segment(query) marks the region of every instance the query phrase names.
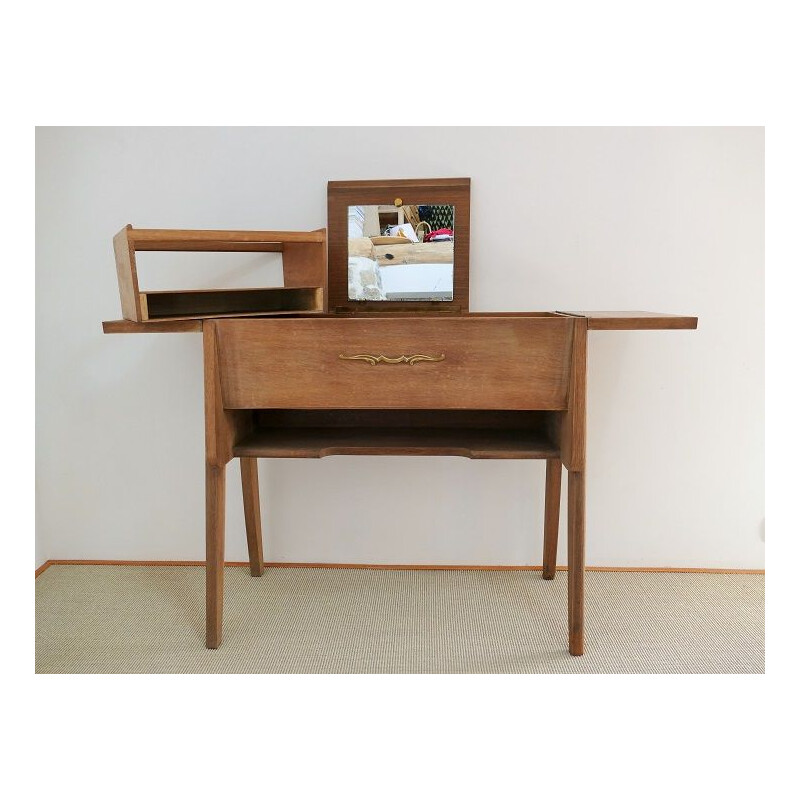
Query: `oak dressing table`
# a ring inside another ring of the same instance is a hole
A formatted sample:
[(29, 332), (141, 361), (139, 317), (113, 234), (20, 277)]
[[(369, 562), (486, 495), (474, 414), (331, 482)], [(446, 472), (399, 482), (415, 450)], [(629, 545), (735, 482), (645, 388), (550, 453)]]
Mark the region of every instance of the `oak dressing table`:
[[(206, 466), (206, 645), (216, 649), (222, 641), (225, 480), (227, 462), (239, 458), (251, 575), (260, 577), (264, 570), (257, 467), (257, 458), (318, 458), (330, 455), (444, 455), (486, 459), (546, 459), (543, 578), (555, 577), (562, 467), (568, 471), (568, 629), (570, 654), (584, 653), (584, 582), (587, 334), (590, 330), (691, 329), (698, 325), (695, 317), (639, 312), (578, 312), (472, 313), (468, 312), (469, 180), (449, 180), (329, 183), (328, 275), (322, 307), (269, 318), (265, 314), (208, 315), (204, 318), (126, 319), (102, 323), (105, 333), (202, 332), (204, 367)], [(451, 203), (454, 214), (452, 301), (354, 301), (348, 290), (348, 240), (355, 239), (346, 212), (355, 204), (421, 208), (421, 203)]]

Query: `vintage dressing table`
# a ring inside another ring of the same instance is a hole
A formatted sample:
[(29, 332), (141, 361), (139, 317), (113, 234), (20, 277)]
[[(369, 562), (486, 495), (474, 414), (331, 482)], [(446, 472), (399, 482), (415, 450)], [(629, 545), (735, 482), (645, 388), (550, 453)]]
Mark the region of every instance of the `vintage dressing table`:
[[(591, 330), (693, 329), (696, 317), (640, 312), (591, 312), (469, 313), (469, 179), (331, 182), (328, 188), (328, 265), (324, 258), (324, 232), (137, 231), (129, 226), (114, 237), (124, 319), (102, 323), (105, 333), (202, 332), (204, 359), (206, 465), (206, 645), (216, 649), (222, 640), (225, 476), (227, 462), (239, 457), (251, 575), (260, 577), (264, 570), (257, 470), (257, 458), (318, 458), (330, 455), (444, 455), (486, 459), (546, 459), (543, 578), (555, 577), (562, 466), (568, 471), (568, 625), (570, 654), (583, 654), (587, 334)], [(288, 246), (289, 260), (284, 253), (286, 290), (236, 290), (255, 294), (224, 297), (225, 293), (169, 293), (169, 298), (140, 297), (135, 281), (136, 249), (274, 251)], [(398, 209), (397, 224), (382, 228), (386, 207)], [(405, 276), (414, 275), (418, 285), (403, 289)], [(161, 315), (143, 315), (143, 309), (162, 309)], [(453, 282), (442, 281), (443, 263)], [(385, 285), (401, 288), (389, 298)], [(438, 229), (426, 219), (445, 222)]]

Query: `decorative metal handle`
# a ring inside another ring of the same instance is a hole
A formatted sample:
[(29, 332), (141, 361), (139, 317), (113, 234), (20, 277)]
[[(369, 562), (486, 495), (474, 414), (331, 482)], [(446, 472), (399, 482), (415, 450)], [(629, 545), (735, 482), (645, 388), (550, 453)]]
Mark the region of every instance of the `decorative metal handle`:
[(439, 362), (445, 360), (445, 355), (433, 356), (420, 354), (410, 355), (404, 355), (397, 357), (388, 357), (384, 355), (378, 355), (360, 354), (351, 356), (340, 354), (338, 359), (356, 361), (356, 360), (365, 361), (374, 366), (380, 363), (393, 364), (399, 364), (403, 363), (411, 365), (420, 362)]

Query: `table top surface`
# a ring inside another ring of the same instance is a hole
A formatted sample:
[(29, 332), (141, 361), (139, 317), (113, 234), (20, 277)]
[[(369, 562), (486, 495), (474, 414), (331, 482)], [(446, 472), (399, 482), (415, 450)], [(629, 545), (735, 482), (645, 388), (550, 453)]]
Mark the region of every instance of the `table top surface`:
[[(560, 316), (585, 317), (588, 321), (588, 329), (593, 330), (664, 330), (697, 329), (698, 317), (643, 311), (557, 311), (548, 313)], [(202, 332), (203, 319), (192, 319), (138, 322), (122, 319), (106, 321), (102, 323), (104, 333), (185, 333)], [(460, 317), (515, 316), (524, 316), (528, 314), (539, 314), (543, 312), (473, 312)], [(331, 319), (353, 318), (357, 315), (317, 314), (314, 318)], [(253, 319), (270, 317), (253, 315)], [(370, 317), (380, 316), (376, 313)]]

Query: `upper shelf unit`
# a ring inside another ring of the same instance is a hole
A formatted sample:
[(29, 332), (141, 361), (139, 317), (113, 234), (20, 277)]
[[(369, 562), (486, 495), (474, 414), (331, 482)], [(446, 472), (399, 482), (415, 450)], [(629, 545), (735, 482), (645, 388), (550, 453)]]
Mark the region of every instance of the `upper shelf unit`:
[[(304, 232), (296, 231), (261, 231), (136, 229), (129, 224), (114, 236), (113, 243), (123, 317), (129, 321), (142, 322), (229, 316), (261, 316), (324, 313), (327, 294), (327, 239), (325, 229)], [(247, 289), (190, 290), (149, 292), (140, 290), (136, 265), (136, 253), (145, 251), (224, 252), (278, 252), (282, 253), (284, 286)]]

